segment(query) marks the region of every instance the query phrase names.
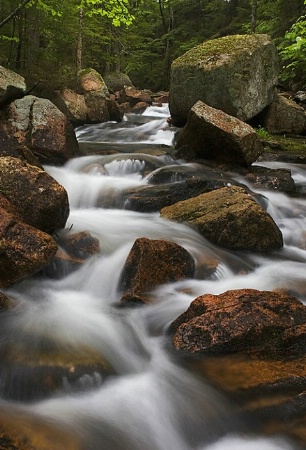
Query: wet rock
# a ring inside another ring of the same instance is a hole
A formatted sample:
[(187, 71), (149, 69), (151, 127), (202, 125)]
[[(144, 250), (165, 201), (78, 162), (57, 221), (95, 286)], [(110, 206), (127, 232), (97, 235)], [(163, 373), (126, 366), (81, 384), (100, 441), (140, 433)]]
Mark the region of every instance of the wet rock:
[(25, 79), (20, 75), (10, 70), (0, 66), (0, 105), (4, 104), (19, 98), (25, 95), (26, 89)]
[(81, 450), (83, 447), (75, 435), (67, 430), (63, 430), (61, 426), (49, 423), (44, 420), (40, 419), (33, 414), (26, 414), (17, 407), (9, 407), (7, 406), (0, 409), (0, 446), (1, 450), (55, 450)]
[[(9, 297), (3, 293), (1, 291), (0, 294), (0, 313), (12, 309), (16, 304), (16, 300), (11, 297)], [(1, 257), (0, 255), (0, 259), (1, 261)]]
[(0, 277), (0, 287), (5, 288), (34, 274), (50, 263), (57, 250), (57, 245), (51, 236), (18, 220), (13, 216), (0, 208), (0, 264), (1, 268)]
[(16, 158), (10, 157), (2, 157), (0, 160), (0, 193), (9, 201), (22, 217), (24, 222), (45, 232), (50, 233), (65, 226), (69, 213), (69, 204), (66, 190), (49, 175), (43, 170), (37, 167), (27, 164)]
[(253, 184), (257, 188), (266, 188), (275, 191), (283, 192), (289, 195), (295, 194), (296, 190), (295, 183), (291, 175), (291, 171), (288, 169), (271, 169), (263, 167), (256, 166), (252, 166), (249, 172), (244, 175), (245, 179), (249, 182)]
[(215, 244), (233, 250), (247, 250), (263, 252), (275, 250), (281, 248), (283, 244), (282, 234), (273, 220), (265, 211), (262, 207), (257, 204), (250, 194), (240, 187), (233, 186), (223, 188), (197, 196), (188, 200), (181, 201), (173, 205), (165, 207), (161, 211), (161, 216), (170, 220), (184, 223), (196, 229), (206, 238)]
[(145, 238), (138, 238), (135, 242), (129, 254), (121, 275), (119, 283), (119, 289), (125, 294), (121, 301), (129, 301), (136, 302), (134, 299), (145, 302), (150, 300), (145, 296), (149, 291), (162, 284), (181, 280), (187, 278), (193, 278), (195, 269), (195, 263), (192, 257), (184, 248), (173, 242), (162, 240), (152, 240)]
[(198, 158), (221, 161), (222, 162), (233, 162), (242, 166), (248, 166), (254, 162), (264, 150), (263, 146), (254, 129), (249, 125), (234, 117), (230, 116), (222, 111), (211, 107), (199, 100), (191, 109), (188, 115), (187, 122), (183, 130), (179, 135), (176, 145), (177, 150), (181, 147), (188, 146), (192, 153), (196, 154)]
[(256, 350), (256, 351), (271, 354), (278, 354), (294, 349), (294, 353), (304, 352), (304, 347), (306, 339), (306, 308), (300, 301), (295, 298), (279, 292), (261, 291), (251, 289), (233, 290), (219, 295), (207, 294), (199, 297), (192, 302), (188, 310), (175, 320), (171, 325), (171, 330), (174, 334), (173, 341), (174, 349), (192, 353), (232, 352)]
[(188, 112), (199, 99), (213, 107), (221, 110), (244, 121), (248, 120), (255, 116), (271, 103), (275, 92), (275, 88), (278, 82), (278, 54), (275, 46), (267, 35), (253, 34), (251, 35), (232, 35), (204, 42), (190, 50), (172, 63), (170, 77), (170, 110), (174, 123), (182, 125), (186, 122)]
[(198, 196), (200, 193), (207, 192), (222, 187), (227, 184), (222, 180), (204, 180), (194, 177), (181, 182), (160, 184), (153, 186), (147, 185), (129, 189), (123, 192), (121, 202), (125, 209), (143, 212), (156, 212), (167, 206), (183, 200)]
[(54, 105), (49, 100), (38, 98), (30, 95), (15, 101), (0, 111), (0, 138), (4, 147), (11, 150), (22, 145), (26, 145), (37, 157), (42, 164), (62, 164), (69, 159), (79, 155), (79, 148), (72, 125), (64, 114)]
[(269, 133), (276, 134), (284, 134), (284, 133), (296, 135), (306, 134), (306, 114), (304, 108), (292, 100), (287, 98), (281, 94), (277, 94), (272, 102), (261, 115), (261, 121), (262, 125)]
[(100, 244), (98, 239), (92, 236), (89, 232), (83, 231), (84, 232), (72, 233), (63, 233), (60, 237), (58, 242), (60, 246), (64, 248), (67, 253), (73, 257), (83, 260), (87, 259), (92, 256), (100, 252)]
[(32, 349), (30, 354), (21, 343), (15, 346), (8, 346), (2, 356), (2, 362), (0, 370), (0, 387), (6, 399), (21, 401), (32, 401), (47, 398), (57, 393), (63, 393), (80, 392), (100, 387), (107, 376), (115, 373), (104, 358), (89, 349), (82, 351), (61, 352), (53, 348), (43, 350), (39, 352)]

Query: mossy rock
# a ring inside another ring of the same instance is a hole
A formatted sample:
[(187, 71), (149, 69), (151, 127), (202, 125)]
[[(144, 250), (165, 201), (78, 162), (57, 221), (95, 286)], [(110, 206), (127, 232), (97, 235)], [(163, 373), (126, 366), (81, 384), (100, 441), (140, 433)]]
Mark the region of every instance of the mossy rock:
[(213, 40), (207, 41), (191, 49), (172, 63), (170, 79), (170, 112), (175, 123), (180, 124), (185, 123), (189, 110), (199, 99), (213, 107), (221, 110), (244, 121), (250, 119), (256, 115), (272, 102), (278, 79), (278, 56), (277, 49), (267, 35), (254, 34), (252, 35), (232, 35)]

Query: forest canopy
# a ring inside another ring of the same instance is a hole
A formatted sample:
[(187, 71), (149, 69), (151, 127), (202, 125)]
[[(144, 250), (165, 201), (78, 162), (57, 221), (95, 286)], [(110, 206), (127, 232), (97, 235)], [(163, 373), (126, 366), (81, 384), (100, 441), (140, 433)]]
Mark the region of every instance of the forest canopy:
[(279, 49), (281, 60), (281, 82), (290, 87), (297, 83), (306, 87), (306, 21), (304, 0), (231, 0), (30, 0), (2, 0), (0, 7), (0, 64), (22, 74), (33, 83), (42, 80), (54, 87), (70, 84), (79, 70), (86, 67), (91, 67), (103, 74), (113, 71), (122, 71), (128, 73), (135, 85), (142, 88), (167, 89), (170, 65), (173, 60), (195, 45), (206, 40), (232, 34), (261, 33), (269, 34)]

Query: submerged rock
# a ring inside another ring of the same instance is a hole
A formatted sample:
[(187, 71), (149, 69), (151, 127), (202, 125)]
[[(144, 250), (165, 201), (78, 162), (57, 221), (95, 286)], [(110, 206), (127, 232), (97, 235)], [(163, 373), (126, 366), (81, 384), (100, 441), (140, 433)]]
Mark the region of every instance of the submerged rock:
[(173, 205), (166, 207), (161, 210), (161, 216), (170, 220), (184, 223), (196, 229), (206, 238), (215, 244), (233, 250), (248, 250), (261, 252), (272, 251), (281, 248), (283, 244), (282, 233), (269, 214), (260, 206), (255, 201), (243, 188), (235, 186), (231, 186), (212, 191), (187, 200), (181, 201)]
[(221, 110), (244, 121), (248, 120), (260, 113), (264, 108), (272, 102), (278, 80), (278, 53), (275, 46), (267, 35), (257, 34), (249, 35), (231, 35), (216, 39), (207, 41), (191, 49), (172, 63), (170, 77), (170, 112), (175, 124), (185, 124), (189, 110), (199, 99), (213, 107)]
[(162, 240), (153, 240), (145, 238), (138, 238), (135, 242), (129, 254), (121, 275), (119, 283), (119, 288), (124, 294), (121, 301), (128, 301), (132, 303), (145, 303), (150, 300), (146, 296), (147, 293), (159, 285), (194, 277), (195, 263), (193, 258), (184, 248), (173, 242)]
[(218, 109), (212, 108), (199, 100), (191, 109), (188, 115), (187, 122), (179, 136), (175, 147), (179, 149), (184, 146), (188, 146), (192, 154), (199, 158), (224, 162), (232, 162), (244, 166), (249, 166), (260, 156), (264, 149), (262, 144), (255, 131), (251, 126), (234, 117), (231, 116)]

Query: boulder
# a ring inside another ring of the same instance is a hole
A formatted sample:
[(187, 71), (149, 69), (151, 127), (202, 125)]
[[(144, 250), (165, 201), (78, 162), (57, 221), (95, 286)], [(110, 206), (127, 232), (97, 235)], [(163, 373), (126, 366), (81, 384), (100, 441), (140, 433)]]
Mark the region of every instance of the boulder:
[(188, 115), (187, 122), (179, 136), (176, 144), (176, 148), (187, 146), (196, 157), (211, 160), (215, 160), (223, 162), (232, 162), (244, 166), (248, 166), (258, 159), (264, 150), (264, 148), (254, 129), (249, 125), (234, 117), (229, 115), (222, 111), (211, 107), (199, 100), (191, 109)]
[(177, 356), (181, 355), (188, 367), (211, 384), (234, 402), (244, 416), (253, 423), (255, 432), (290, 436), (299, 444), (297, 448), (305, 448), (305, 402), (306, 380), (305, 327), (305, 307), (299, 300), (283, 293), (245, 289), (234, 291), (229, 291), (216, 296), (208, 294), (197, 298), (190, 306), (188, 310), (175, 320), (171, 326), (173, 341)]
[(278, 80), (278, 52), (268, 35), (252, 34), (250, 35), (231, 35), (216, 39), (207, 41), (193, 48), (178, 58), (172, 63), (170, 77), (170, 111), (174, 124), (183, 125), (186, 121), (189, 110), (199, 99), (213, 107), (221, 110), (244, 121), (248, 120), (255, 116), (272, 102)]
[(303, 107), (299, 105), (294, 101), (280, 94), (277, 94), (272, 102), (263, 112), (260, 120), (263, 127), (271, 134), (284, 134), (284, 133), (296, 135), (306, 134), (306, 113)]
[(0, 264), (1, 268), (0, 275), (0, 288), (6, 288), (36, 273), (50, 263), (57, 250), (57, 245), (51, 236), (35, 228), (17, 220), (14, 216), (6, 212), (4, 209), (0, 208)]
[(48, 100), (39, 98), (30, 95), (15, 101), (0, 111), (0, 137), (3, 147), (15, 148), (21, 145), (26, 145), (38, 158), (42, 164), (62, 164), (68, 160), (79, 155), (79, 149), (73, 127), (65, 115), (52, 103)]
[(87, 68), (89, 69), (84, 69), (79, 72), (78, 77), (78, 83), (80, 91), (83, 94), (94, 92), (99, 92), (104, 95), (105, 98), (109, 96), (109, 92), (107, 87), (101, 75), (95, 70), (91, 68)]
[(245, 250), (261, 252), (272, 251), (281, 248), (283, 244), (282, 234), (278, 227), (270, 216), (262, 207), (258, 205), (252, 197), (245, 189), (235, 186), (231, 186), (212, 191), (187, 200), (181, 201), (173, 205), (165, 207), (161, 211), (161, 216), (170, 220), (184, 223), (196, 229), (206, 238), (215, 244), (231, 250)]
[(194, 353), (234, 352), (255, 350), (259, 352), (274, 354), (281, 353), (294, 346), (304, 347), (306, 336), (306, 308), (300, 301), (293, 297), (279, 292), (261, 291), (250, 289), (243, 289), (224, 292), (219, 295), (206, 294), (195, 299), (191, 304), (187, 311), (177, 318), (171, 325), (171, 330), (174, 334), (173, 339), (174, 349)]
[(109, 114), (107, 97), (106, 99), (104, 92), (100, 91), (92, 91), (85, 93), (84, 98), (85, 96), (85, 101), (87, 109), (87, 123), (101, 123), (109, 121), (110, 117)]
[[(203, 193), (218, 189), (227, 185), (227, 181), (216, 176), (216, 178), (205, 178), (194, 176), (182, 181), (164, 183), (156, 185), (146, 185), (128, 189), (121, 194), (120, 205), (127, 209), (142, 212), (156, 212), (167, 206), (172, 205), (180, 201), (189, 199)], [(108, 199), (104, 199), (103, 196), (99, 202), (99, 206), (110, 207), (109, 203), (104, 203), (111, 201)], [(118, 207), (118, 199), (113, 207)]]
[(77, 93), (70, 89), (66, 88), (61, 91), (57, 91), (55, 96), (52, 100), (55, 105), (66, 115), (70, 122), (74, 125), (79, 125), (87, 123), (87, 117), (88, 109), (86, 104), (84, 95)]
[(67, 192), (62, 186), (43, 170), (37, 167), (28, 164), (16, 158), (10, 157), (0, 157), (0, 193), (14, 208), (22, 218), (25, 223), (50, 234), (56, 230), (64, 227), (66, 223), (69, 213), (69, 205)]
[(109, 92), (107, 87), (102, 77), (96, 70), (89, 68), (81, 71), (78, 75), (78, 81), (80, 93), (84, 96), (85, 103), (87, 110), (87, 116), (86, 123), (98, 123), (105, 122), (109, 120), (109, 116), (107, 100), (109, 97)]
[(184, 248), (173, 242), (162, 240), (152, 240), (145, 238), (138, 238), (135, 242), (129, 254), (120, 277), (119, 286), (120, 291), (124, 293), (122, 301), (146, 303), (149, 299), (145, 294), (159, 285), (194, 277), (195, 263), (193, 258)]
[(124, 89), (126, 85), (127, 86), (131, 87), (133, 86), (132, 82), (127, 74), (120, 72), (112, 72), (105, 74), (103, 78), (107, 87), (110, 92), (115, 93), (116, 91), (120, 91)]
[(20, 75), (10, 70), (0, 66), (0, 105), (8, 103), (25, 95), (26, 89), (26, 84), (24, 78)]

